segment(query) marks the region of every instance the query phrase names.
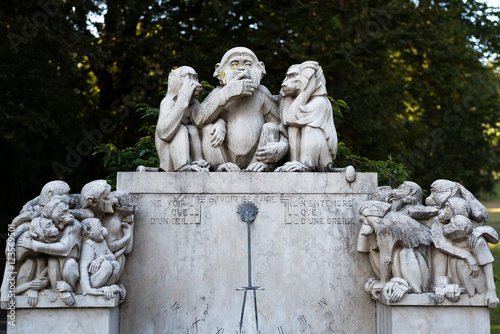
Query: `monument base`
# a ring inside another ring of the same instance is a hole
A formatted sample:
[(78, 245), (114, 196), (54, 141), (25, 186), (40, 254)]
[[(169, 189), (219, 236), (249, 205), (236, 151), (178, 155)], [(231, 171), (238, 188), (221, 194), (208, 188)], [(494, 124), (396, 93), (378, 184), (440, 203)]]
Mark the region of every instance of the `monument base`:
[(117, 296), (111, 300), (106, 300), (102, 297), (84, 296), (75, 296), (76, 303), (77, 307), (68, 307), (59, 299), (52, 303), (44, 296), (40, 297), (36, 308), (29, 307), (27, 300), (28, 296), (16, 296), (16, 310), (7, 310), (7, 334), (13, 334), (34, 333), (49, 334), (72, 333), (88, 333), (119, 334), (119, 297)]
[(417, 295), (406, 295), (401, 301), (396, 304), (391, 304), (383, 300), (376, 303), (377, 323), (377, 334), (400, 334), (413, 333), (417, 334), (436, 333), (490, 333), (490, 313), (488, 308), (484, 304), (484, 296), (475, 296), (471, 298), (466, 295), (462, 295), (459, 302), (453, 303), (446, 300), (441, 304), (437, 304), (434, 299), (434, 294), (428, 293)]

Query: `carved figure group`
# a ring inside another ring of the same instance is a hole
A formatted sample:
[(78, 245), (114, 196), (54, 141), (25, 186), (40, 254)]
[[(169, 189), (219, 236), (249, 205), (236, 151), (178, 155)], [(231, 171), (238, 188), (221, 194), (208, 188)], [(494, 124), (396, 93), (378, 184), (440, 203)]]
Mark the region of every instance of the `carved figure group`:
[(437, 180), (431, 186), (431, 194), (426, 200), (426, 206), (422, 205), (423, 196), (421, 188), (415, 183), (406, 181), (397, 189), (379, 188), (374, 200), (365, 202), (359, 210), (362, 225), (359, 234), (357, 248), (359, 252), (367, 253), (376, 277), (369, 280), (364, 288), (375, 299), (380, 299), (380, 292), (389, 303), (396, 303), (408, 293), (434, 292), (436, 301), (441, 304), (445, 298), (452, 302), (457, 302), (464, 293), (472, 297), (477, 294), (484, 296), (484, 305), (492, 308), (496, 307), (499, 301), (495, 291), (492, 263), (493, 257), (487, 243), (499, 243), (498, 233), (491, 227), (486, 225), (487, 219), (487, 210), (463, 185), (447, 180)]
[(40, 294), (45, 295), (53, 303), (60, 297), (68, 306), (75, 306), (75, 294), (91, 294), (110, 299), (118, 293), (123, 301), (126, 292), (123, 286), (116, 284), (124, 268), (126, 254), (131, 252), (132, 240), (134, 204), (130, 203), (128, 194), (121, 192), (113, 192), (105, 180), (95, 180), (84, 186), (80, 194), (69, 195), (70, 188), (68, 184), (62, 181), (53, 181), (46, 184), (42, 189), (40, 196), (28, 202), (23, 208), (18, 216), (14, 218), (9, 228), (10, 233), (6, 253), (8, 259), (0, 292), (2, 309), (9, 305), (10, 273), (16, 273), (15, 295), (28, 294), (28, 302), (32, 307), (37, 305)]
[[(255, 172), (274, 171), (287, 172), (310, 171), (330, 171), (335, 158), (337, 149), (337, 135), (333, 120), (332, 107), (326, 95), (326, 81), (318, 62), (310, 61), (291, 66), (286, 75), (280, 95), (273, 96), (268, 89), (260, 83), (266, 73), (264, 65), (250, 49), (242, 47), (235, 47), (224, 54), (220, 62), (216, 64), (214, 75), (219, 81), (220, 86), (214, 89), (200, 105), (195, 99), (200, 90), (196, 72), (190, 67), (184, 66), (174, 70), (170, 74), (167, 95), (161, 103), (155, 142), (160, 161), (160, 171), (208, 171), (210, 167), (217, 171), (235, 172), (244, 171)], [(290, 157), (285, 165), (276, 169), (278, 163), (288, 152)]]

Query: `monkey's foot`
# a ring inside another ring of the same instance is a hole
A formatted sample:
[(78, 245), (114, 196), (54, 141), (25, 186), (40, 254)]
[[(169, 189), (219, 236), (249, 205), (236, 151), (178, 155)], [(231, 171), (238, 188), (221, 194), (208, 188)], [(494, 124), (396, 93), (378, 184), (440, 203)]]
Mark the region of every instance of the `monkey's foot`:
[(200, 160), (194, 161), (190, 164), (193, 165), (195, 165), (201, 168), (204, 168), (209, 169), (211, 164), (206, 161), (202, 159)]
[(380, 280), (375, 278), (370, 278), (366, 284), (365, 285), (365, 291), (370, 295), (373, 300), (379, 300), (380, 298), (380, 293), (383, 289), (383, 285), (380, 284)]
[(49, 289), (45, 289), (47, 290), (43, 290), (44, 293), (47, 297), (51, 303), (53, 303), (57, 300), (58, 296), (58, 295), (55, 290)]
[(488, 291), (487, 291), (485, 299), (485, 305), (489, 307), (490, 308), (496, 308), (499, 302), (499, 300), (496, 294), (495, 290), (490, 290)]
[(28, 304), (33, 307), (34, 307), (37, 305), (38, 299), (38, 291), (34, 290), (29, 290), (27, 291), (28, 295)]
[(120, 301), (124, 301), (126, 296), (126, 291), (123, 285), (121, 284), (117, 285), (115, 284), (111, 286), (115, 294), (119, 294), (120, 296)]
[(409, 285), (404, 279), (400, 278), (392, 278), (391, 281), (386, 284), (383, 289), (384, 298), (391, 303), (395, 303), (399, 301), (405, 294), (412, 290)]
[(67, 282), (63, 281), (57, 281), (56, 286), (57, 291), (61, 293), (64, 292), (72, 292), (73, 290), (73, 289)]
[(260, 162), (254, 162), (244, 170), (242, 171), (247, 172), (265, 172), (269, 170), (269, 168), (267, 164)]
[(159, 170), (159, 168), (151, 167), (146, 167), (142, 165), (141, 165), (136, 168), (136, 172), (158, 172)]
[(186, 165), (177, 170), (179, 172), (207, 172), (209, 171), (208, 168), (201, 167), (197, 165)]
[(278, 172), (308, 172), (312, 171), (312, 168), (307, 166), (304, 164), (298, 161), (292, 161), (286, 163), (282, 166), (277, 168), (275, 171)]
[(69, 292), (64, 292), (60, 293), (60, 295), (62, 300), (63, 300), (66, 305), (70, 306), (74, 306), (76, 305), (76, 301), (74, 297), (73, 293)]
[(230, 162), (219, 165), (217, 168), (217, 172), (241, 172), (241, 169), (235, 164)]

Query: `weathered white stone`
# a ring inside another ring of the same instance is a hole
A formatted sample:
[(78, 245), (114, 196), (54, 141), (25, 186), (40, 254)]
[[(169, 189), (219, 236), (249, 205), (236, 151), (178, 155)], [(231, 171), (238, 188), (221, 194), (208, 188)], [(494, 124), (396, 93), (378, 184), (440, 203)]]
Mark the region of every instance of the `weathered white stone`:
[[(446, 306), (430, 306), (414, 305), (410, 306), (401, 304), (389, 306), (377, 301), (377, 334), (405, 334), (409, 333), (416, 334), (441, 333), (466, 333), (485, 334), (490, 333), (490, 327), (489, 323), (490, 319), (489, 311), (487, 307), (478, 307), (456, 306), (457, 304)], [(403, 300), (411, 296), (407, 295)]]
[(16, 309), (15, 316), (15, 326), (7, 324), (7, 334), (14, 334), (37, 333), (50, 334), (73, 333), (86, 333), (115, 334), (119, 333), (118, 323), (119, 318), (118, 307), (109, 308), (107, 307), (101, 307), (79, 308), (47, 308), (25, 309)]
[[(375, 333), (375, 306), (363, 289), (366, 278), (372, 275), (368, 259), (356, 251), (356, 236), (359, 229), (358, 208), (376, 190), (377, 176), (371, 173), (358, 173), (353, 183), (348, 183), (343, 173), (118, 173), (118, 189), (128, 191), (140, 209), (135, 214), (134, 251), (127, 259), (127, 265), (120, 281), (128, 287), (127, 298), (120, 308), (120, 333), (233, 333), (239, 329), (243, 292), (235, 289), (247, 285), (247, 242), (246, 227), (236, 210), (243, 201), (253, 201), (258, 207), (259, 211), (251, 226), (253, 286), (262, 286), (265, 290), (257, 291), (259, 326), (262, 333)], [(242, 329), (247, 333), (255, 332), (253, 294), (248, 295)]]

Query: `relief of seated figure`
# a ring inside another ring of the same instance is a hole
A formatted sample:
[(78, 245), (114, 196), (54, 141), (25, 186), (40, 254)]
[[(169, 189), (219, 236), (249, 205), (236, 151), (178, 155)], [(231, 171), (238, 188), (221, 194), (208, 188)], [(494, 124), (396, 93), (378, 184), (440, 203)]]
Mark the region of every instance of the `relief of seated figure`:
[[(191, 118), (194, 112), (198, 109), (200, 105), (196, 98), (201, 90), (201, 86), (198, 81), (197, 73), (191, 67), (183, 66), (179, 68), (172, 70), (168, 79), (168, 90), (166, 95), (160, 105), (160, 109), (155, 136), (155, 143), (160, 163), (160, 171), (172, 172), (175, 171), (208, 171), (208, 163), (203, 160), (201, 148), (201, 142), (198, 130), (191, 122)], [(221, 125), (220, 131), (225, 132), (225, 128)]]
[(121, 275), (120, 265), (116, 260), (115, 256), (108, 247), (105, 238), (109, 231), (104, 227), (99, 219), (95, 218), (89, 218), (82, 221), (84, 242), (83, 240), (80, 262), (80, 282), (83, 294), (95, 295), (97, 296), (101, 295), (108, 299), (113, 298), (114, 294), (120, 294), (122, 301), (125, 297), (125, 290), (123, 286), (119, 286), (115, 284)]
[(252, 51), (243, 47), (236, 47), (226, 52), (222, 58), (220, 63), (216, 64), (214, 76), (219, 79), (220, 86), (213, 90), (202, 103), (198, 111), (193, 112), (193, 121), (202, 131), (202, 147), (204, 159), (219, 171), (238, 172), (244, 169), (251, 172), (257, 172), (273, 170), (276, 163), (288, 152), (288, 142), (286, 132), (281, 124), (277, 106), (277, 102), (266, 87), (260, 84), (261, 79), (266, 74), (264, 63), (259, 61)]
[(318, 63), (313, 61), (307, 61), (298, 65), (292, 65), (288, 70), (282, 85), (279, 110), (282, 121), (288, 128), (290, 161), (276, 171), (288, 172), (329, 171), (336, 156), (338, 143), (336, 130), (334, 124), (332, 106), (327, 97), (326, 80)]

